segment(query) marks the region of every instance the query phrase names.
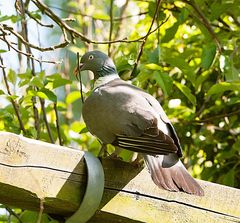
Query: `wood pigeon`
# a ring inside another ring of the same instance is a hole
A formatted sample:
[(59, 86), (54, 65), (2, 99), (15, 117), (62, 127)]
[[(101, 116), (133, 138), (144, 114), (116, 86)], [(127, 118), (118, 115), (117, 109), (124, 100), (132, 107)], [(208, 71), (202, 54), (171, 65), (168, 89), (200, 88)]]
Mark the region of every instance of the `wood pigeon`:
[(82, 115), (87, 127), (91, 133), (97, 137), (105, 144), (109, 144), (132, 151), (141, 153), (143, 156), (152, 178), (155, 184), (164, 189), (171, 191), (183, 191), (187, 193), (202, 196), (204, 195), (204, 191), (196, 181), (189, 174), (182, 163), (179, 159), (182, 155), (182, 150), (176, 133), (173, 127), (158, 101), (154, 97), (140, 89), (121, 79), (118, 74), (115, 66), (112, 60), (105, 54), (97, 50), (85, 53), (82, 57), (80, 63), (80, 71), (89, 70), (94, 73), (94, 88), (91, 94), (86, 100), (83, 106)]

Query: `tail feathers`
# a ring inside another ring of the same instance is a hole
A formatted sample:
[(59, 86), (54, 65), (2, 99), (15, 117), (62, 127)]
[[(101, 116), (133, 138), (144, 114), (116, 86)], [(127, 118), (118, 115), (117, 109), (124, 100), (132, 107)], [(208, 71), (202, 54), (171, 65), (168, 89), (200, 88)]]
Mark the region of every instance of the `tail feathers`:
[(183, 191), (187, 193), (192, 194), (199, 196), (203, 196), (204, 195), (204, 191), (196, 181), (194, 178), (192, 178), (185, 168), (184, 166), (178, 158), (176, 154), (168, 154), (170, 155), (165, 155), (155, 156), (145, 155), (144, 158), (150, 172), (152, 179), (156, 185), (160, 187), (161, 188), (171, 191)]

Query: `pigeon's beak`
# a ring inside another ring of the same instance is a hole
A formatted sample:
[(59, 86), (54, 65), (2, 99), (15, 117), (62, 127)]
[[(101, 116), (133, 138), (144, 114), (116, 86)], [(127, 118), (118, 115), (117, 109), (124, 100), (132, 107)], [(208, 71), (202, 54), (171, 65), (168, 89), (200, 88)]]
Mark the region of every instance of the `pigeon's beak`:
[(80, 72), (84, 64), (82, 63), (80, 63), (79, 66)]
[(79, 66), (76, 66), (75, 70), (74, 68), (74, 76), (75, 76), (77, 80), (79, 80), (79, 76), (81, 71), (84, 64), (83, 63), (79, 63)]

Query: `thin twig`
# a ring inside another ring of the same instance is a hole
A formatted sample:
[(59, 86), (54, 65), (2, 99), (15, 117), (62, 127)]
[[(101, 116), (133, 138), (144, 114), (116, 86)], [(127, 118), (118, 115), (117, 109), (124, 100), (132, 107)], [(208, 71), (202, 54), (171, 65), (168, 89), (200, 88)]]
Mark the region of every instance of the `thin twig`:
[(136, 70), (141, 57), (142, 56), (144, 47), (148, 37), (151, 33), (154, 22), (157, 17), (158, 12), (159, 12), (161, 1), (162, 0), (158, 0), (157, 3), (153, 18), (147, 33), (144, 39), (143, 40), (142, 45), (141, 43), (140, 51), (139, 51), (137, 59), (134, 65), (134, 67), (132, 71), (131, 76), (133, 76), (133, 74)]
[(62, 147), (63, 144), (61, 134), (59, 120), (58, 112), (57, 108), (57, 104), (55, 101), (54, 105), (54, 109), (56, 118), (56, 126), (58, 135), (59, 143)]
[[(117, 19), (118, 23), (118, 24), (115, 37), (116, 39), (120, 36), (119, 35), (123, 21), (123, 20), (128, 17), (125, 17), (123, 16), (125, 12), (129, 2), (129, 0), (126, 0), (125, 4), (123, 5), (120, 11), (120, 16), (118, 20)], [(138, 15), (140, 15), (139, 13)]]
[(52, 144), (53, 143), (54, 145), (54, 140), (50, 126), (47, 119), (47, 115), (45, 107), (45, 100), (41, 98), (39, 98), (43, 114), (43, 118), (46, 126), (49, 138)]
[(215, 42), (217, 46), (219, 52), (221, 53), (222, 51), (222, 47), (220, 41), (212, 28), (211, 25), (199, 7), (194, 0), (183, 0), (183, 2), (184, 2), (191, 6), (195, 11), (198, 14), (199, 18), (199, 19), (206, 28), (212, 37), (212, 38)]
[[(147, 35), (144, 36), (133, 40), (128, 40), (127, 38), (114, 40), (108, 41), (98, 41), (92, 40), (88, 38), (78, 31), (71, 27), (58, 17), (49, 7), (39, 0), (32, 0), (33, 3), (44, 13), (50, 18), (57, 23), (64, 33), (64, 29), (65, 30), (71, 35), (73, 39), (76, 38), (80, 38), (83, 42), (95, 44), (100, 44), (119, 43), (126, 43), (139, 42), (143, 41), (146, 37)], [(67, 37), (66, 35), (65, 37)]]
[(202, 123), (204, 123), (220, 119), (221, 118), (229, 117), (240, 113), (240, 109), (237, 110), (232, 112), (231, 112), (223, 114), (216, 115), (208, 118), (198, 120), (194, 120), (193, 122)]
[(37, 58), (32, 55), (34, 54), (27, 53), (21, 50), (20, 50), (13, 46), (13, 44), (5, 38), (1, 38), (0, 36), (0, 40), (1, 40), (6, 43), (9, 49), (12, 49), (18, 53), (23, 55), (27, 57), (28, 58), (30, 58), (40, 63), (46, 63), (57, 64), (61, 64), (62, 62), (63, 61), (58, 61), (42, 60)]
[[(118, 22), (115, 34), (115, 38), (114, 36), (115, 39), (119, 39), (119, 37), (121, 38), (120, 34), (123, 26), (122, 27), (124, 19), (125, 18), (127, 18), (123, 16), (127, 8), (129, 1), (130, 0), (126, 0), (125, 4), (121, 7), (120, 11), (120, 15), (119, 20), (117, 20)], [(115, 55), (115, 54), (117, 50), (117, 48), (115, 48), (111, 51), (111, 55), (109, 56)]]
[(20, 128), (22, 131), (25, 136), (26, 134), (26, 130), (24, 126), (23, 122), (21, 118), (19, 107), (19, 106), (16, 102), (11, 96), (12, 96), (8, 82), (7, 77), (4, 66), (2, 57), (0, 55), (0, 60), (2, 67), (2, 71), (4, 79), (5, 84), (6, 86), (7, 92), (10, 97), (10, 100), (12, 104), (16, 114), (20, 127)]
[(12, 215), (17, 218), (17, 219), (19, 223), (23, 223), (21, 219), (18, 214), (14, 212), (11, 208), (5, 205), (6, 206), (4, 206), (7, 211), (8, 211), (10, 215)]
[[(28, 30), (25, 12), (26, 9), (27, 11), (27, 7), (29, 3), (29, 1), (24, 3), (26, 4), (24, 5), (22, 0), (20, 0), (20, 12), (22, 16), (21, 24), (22, 26), (22, 34), (24, 39), (28, 42), (29, 42), (28, 35)], [(33, 96), (32, 99), (33, 111), (35, 123), (35, 128), (37, 132), (37, 138), (40, 128), (40, 121), (38, 109), (36, 106), (36, 96)], [(39, 98), (41, 106), (43, 112), (43, 116), (51, 142), (52, 140), (51, 130), (49, 134), (50, 127), (48, 130), (48, 125), (45, 108), (44, 106), (45, 102), (44, 99)], [(32, 76), (36, 76), (35, 71), (35, 64), (33, 59), (28, 57), (27, 60), (28, 65), (30, 68), (30, 62), (31, 64), (32, 72)], [(28, 44), (24, 44), (26, 49), (27, 53), (32, 54), (31, 48)], [(38, 89), (37, 87), (33, 87), (33, 88), (36, 92)]]
[(47, 47), (42, 47), (32, 44), (25, 39), (24, 39), (23, 35), (22, 37), (18, 32), (15, 32), (13, 28), (8, 26), (4, 24), (5, 25), (1, 25), (5, 31), (6, 30), (7, 30), (20, 40), (20, 41), (26, 45), (28, 45), (28, 47), (33, 48), (42, 52), (48, 51), (52, 51), (59, 48), (63, 48), (67, 46), (69, 43), (68, 41), (64, 41), (64, 42), (53, 46)]
[[(110, 23), (109, 36), (109, 40), (110, 42), (112, 38), (113, 26), (113, 0), (110, 0)], [(108, 46), (108, 56), (110, 56), (111, 48), (111, 43), (109, 43)]]
[[(49, 5), (48, 3), (48, 7), (54, 9), (61, 10), (59, 11), (65, 12), (76, 15), (80, 15), (84, 17), (87, 17), (92, 19), (104, 21), (109, 22), (110, 20), (106, 18), (96, 18), (93, 16), (82, 13), (78, 11), (72, 10), (67, 10), (53, 5)], [(135, 17), (139, 17), (139, 16), (148, 14), (148, 11), (144, 11), (146, 12), (141, 12), (137, 14), (133, 15), (124, 16), (124, 17), (120, 15), (119, 17), (113, 17), (113, 21), (115, 22), (116, 21), (120, 21), (125, 19), (129, 19)], [(128, 1), (130, 0), (126, 0)], [(121, 12), (120, 13), (121, 15)]]
[(25, 12), (29, 17), (35, 21), (37, 22), (35, 23), (37, 23), (43, 27), (52, 28), (55, 26), (52, 24), (44, 24), (31, 14), (32, 13), (27, 10), (25, 10)]
[(82, 82), (80, 70), (80, 56), (78, 51), (77, 53), (77, 65), (78, 63), (77, 67), (78, 65), (77, 71), (78, 69), (78, 75), (80, 82), (80, 91), (82, 103), (84, 103), (83, 91), (82, 87), (83, 89), (82, 85), (83, 87)]
[(36, 223), (41, 223), (43, 211), (44, 211), (44, 199), (40, 199), (40, 208), (37, 221)]

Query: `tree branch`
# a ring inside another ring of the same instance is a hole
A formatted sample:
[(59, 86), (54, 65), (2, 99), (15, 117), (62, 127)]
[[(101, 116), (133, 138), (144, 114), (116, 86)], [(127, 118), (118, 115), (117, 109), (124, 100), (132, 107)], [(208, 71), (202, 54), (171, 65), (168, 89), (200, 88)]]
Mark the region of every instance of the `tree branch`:
[[(9, 52), (11, 48), (12, 49), (16, 52), (25, 56), (28, 58), (30, 58), (40, 63), (46, 63), (57, 64), (61, 64), (62, 62), (63, 61), (58, 61), (42, 60), (37, 58), (32, 55), (34, 54), (23, 52), (25, 51), (20, 50), (12, 45), (15, 43), (12, 43), (8, 40), (4, 37), (6, 36), (2, 37), (4, 38), (0, 37), (0, 41), (1, 40), (7, 44), (9, 50)], [(0, 28), (1, 30), (1, 26)]]
[(220, 41), (216, 35), (214, 31), (211, 26), (211, 25), (203, 13), (194, 0), (183, 0), (183, 2), (184, 2), (192, 7), (198, 15), (200, 17), (198, 18), (201, 22), (206, 28), (209, 32), (216, 44), (219, 52), (221, 53), (222, 51), (222, 47)]
[(38, 0), (32, 0), (33, 3), (44, 13), (50, 18), (57, 24), (59, 25), (63, 32), (68, 32), (72, 38), (72, 39), (76, 38), (80, 38), (83, 42), (95, 44), (99, 44), (120, 43), (125, 43), (140, 42), (144, 41), (144, 40), (148, 34), (142, 37), (132, 40), (128, 40), (127, 38), (114, 40), (108, 41), (98, 41), (92, 40), (84, 36), (84, 35), (73, 28), (71, 27), (62, 20), (46, 5), (40, 1)]
[(231, 112), (223, 114), (216, 115), (208, 118), (197, 120), (192, 121), (194, 122), (201, 123), (205, 123), (220, 119), (221, 118), (229, 117), (240, 113), (240, 109), (237, 110), (232, 112)]
[[(112, 38), (113, 26), (113, 0), (110, 0), (110, 25), (109, 36), (109, 40), (110, 42)], [(108, 56), (110, 56), (111, 48), (111, 44), (109, 41), (108, 48)]]
[(12, 104), (16, 114), (20, 127), (20, 128), (22, 131), (25, 136), (26, 134), (26, 130), (24, 126), (23, 121), (22, 121), (19, 109), (19, 105), (16, 102), (11, 96), (12, 96), (8, 82), (7, 77), (4, 66), (2, 57), (0, 55), (0, 59), (2, 70), (3, 76), (7, 91), (8, 95), (10, 96), (10, 100)]
[(19, 223), (23, 223), (21, 219), (18, 214), (14, 212), (11, 208), (5, 205), (6, 206), (4, 206), (7, 211), (8, 211), (10, 215), (12, 215), (17, 218), (17, 219)]
[(144, 39), (143, 37), (143, 41), (141, 45), (140, 50), (138, 54), (138, 56), (133, 69), (131, 75), (132, 77), (133, 75), (133, 74), (136, 70), (141, 57), (142, 56), (144, 47), (148, 37), (151, 33), (154, 22), (157, 17), (158, 11), (159, 13), (160, 5), (162, 0), (158, 0), (157, 3), (153, 18), (147, 33), (145, 37)]
[(37, 17), (32, 16), (31, 12), (29, 12), (26, 8), (25, 12), (29, 17), (35, 21), (36, 21), (36, 24), (37, 22), (40, 26), (49, 28), (53, 28), (55, 26), (52, 24), (44, 24), (36, 18)]
[[(130, 0), (126, 0), (125, 4), (121, 7), (120, 14), (120, 16), (118, 20), (115, 20), (118, 21), (118, 22), (115, 35), (115, 39), (118, 39), (120, 36), (120, 31), (122, 30), (122, 26), (123, 22), (126, 17), (123, 16), (127, 8), (129, 1)], [(111, 53), (111, 55), (114, 55), (116, 53), (117, 49), (115, 48)], [(114, 19), (113, 20), (115, 21)]]
[(59, 122), (59, 118), (57, 108), (57, 103), (54, 103), (54, 109), (56, 117), (56, 126), (58, 135), (59, 143), (62, 147), (63, 144), (61, 134)]
[(54, 144), (54, 140), (50, 126), (47, 119), (47, 115), (45, 107), (45, 100), (41, 98), (39, 98), (43, 114), (43, 117), (47, 130), (50, 141), (50, 142)]
[[(48, 7), (51, 8), (59, 10), (63, 12), (65, 12), (76, 15), (80, 15), (84, 17), (86, 17), (97, 20), (109, 22), (111, 20), (104, 18), (95, 18), (94, 16), (85, 14), (78, 11), (73, 10), (69, 10), (63, 9), (59, 7), (53, 5), (49, 5), (48, 3)], [(149, 14), (148, 13), (148, 11), (144, 11), (146, 12), (141, 12), (137, 14), (133, 15), (123, 16), (120, 15), (119, 17), (113, 17), (113, 21), (115, 22), (116, 21), (122, 21), (122, 20), (131, 18), (136, 17), (143, 15)], [(123, 5), (126, 5), (129, 0), (127, 0), (125, 4)], [(120, 13), (121, 15), (121, 12)]]
[(1, 25), (5, 31), (6, 30), (7, 30), (20, 40), (23, 44), (29, 46), (27, 47), (33, 48), (42, 52), (47, 51), (52, 51), (59, 48), (63, 48), (67, 46), (69, 43), (68, 41), (64, 41), (64, 42), (53, 46), (47, 47), (42, 47), (32, 44), (25, 39), (20, 34), (16, 32), (15, 32), (13, 28), (8, 26), (4, 24), (2, 25)]

